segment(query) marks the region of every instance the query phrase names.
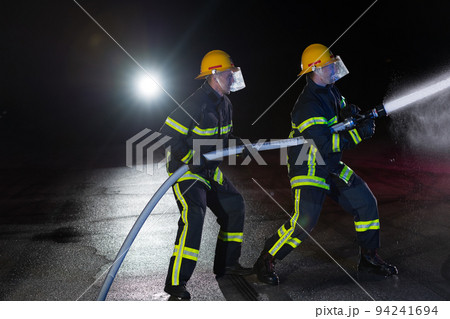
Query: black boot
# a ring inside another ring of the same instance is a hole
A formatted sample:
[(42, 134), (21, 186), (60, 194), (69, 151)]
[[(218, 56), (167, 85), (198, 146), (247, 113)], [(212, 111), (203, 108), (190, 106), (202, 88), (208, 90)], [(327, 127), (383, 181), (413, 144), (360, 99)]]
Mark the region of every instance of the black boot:
[(244, 267), (238, 263), (236, 263), (236, 264), (232, 266), (228, 266), (224, 268), (223, 274), (219, 274), (216, 276), (225, 275), (229, 275), (244, 276), (251, 275), (253, 272), (253, 268), (250, 268)]
[(259, 281), (272, 285), (279, 285), (279, 278), (275, 271), (274, 267), (275, 261), (273, 256), (268, 253), (263, 253), (258, 259), (253, 267), (253, 269), (256, 274)]
[(191, 296), (190, 294), (187, 290), (185, 285), (179, 285), (175, 286), (171, 285), (166, 285), (164, 289), (164, 291), (170, 295), (169, 301), (191, 300)]
[(368, 249), (360, 248), (360, 255), (358, 267), (358, 272), (365, 272), (386, 277), (393, 275), (397, 275), (398, 271), (397, 267), (389, 264), (382, 260), (377, 253), (377, 249)]

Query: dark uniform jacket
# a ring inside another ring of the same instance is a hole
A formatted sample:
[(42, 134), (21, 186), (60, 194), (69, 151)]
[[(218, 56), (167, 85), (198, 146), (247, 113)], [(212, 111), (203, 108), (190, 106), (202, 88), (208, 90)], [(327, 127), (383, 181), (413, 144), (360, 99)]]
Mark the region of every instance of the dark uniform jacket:
[[(227, 147), (229, 138), (232, 130), (232, 104), (226, 95), (221, 96), (206, 82), (181, 104), (182, 108), (178, 107), (167, 118), (161, 130), (162, 133), (171, 137), (169, 142), (170, 150), (166, 152), (167, 162), (167, 169), (169, 174), (173, 173), (181, 166), (192, 162), (194, 154), (194, 140), (197, 140), (197, 145), (204, 144), (199, 140), (213, 139), (217, 139), (224, 144), (219, 146)], [(196, 179), (202, 181), (205, 185), (210, 186), (211, 179), (221, 184), (223, 183), (223, 177), (222, 173), (218, 167), (221, 161), (208, 161), (206, 169), (196, 174), (189, 171), (177, 181), (192, 179)], [(202, 155), (216, 149), (216, 145), (204, 145), (199, 148)]]
[(343, 119), (339, 118), (340, 109), (346, 106), (345, 99), (334, 85), (329, 85), (322, 87), (314, 83), (308, 76), (307, 83), (303, 91), (300, 95), (291, 113), (292, 127), (290, 137), (302, 136), (313, 143), (288, 148), (288, 170), (292, 188), (308, 186), (322, 188), (329, 191), (330, 185), (330, 176), (335, 175), (348, 185), (352, 181), (353, 171), (341, 161), (343, 149), (350, 149), (362, 141), (357, 129), (336, 133), (331, 133), (330, 127)]

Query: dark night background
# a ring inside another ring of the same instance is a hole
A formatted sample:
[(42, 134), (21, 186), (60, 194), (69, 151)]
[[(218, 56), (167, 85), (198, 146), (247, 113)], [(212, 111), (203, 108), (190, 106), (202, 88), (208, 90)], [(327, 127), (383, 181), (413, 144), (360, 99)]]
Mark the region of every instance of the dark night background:
[[(143, 101), (135, 94), (134, 79), (142, 71), (74, 2), (60, 1), (4, 1), (1, 10), (2, 37), (1, 60), (0, 130), (3, 157), (28, 166), (60, 153), (78, 155), (86, 149), (95, 149), (98, 156), (109, 146), (124, 145), (126, 140), (146, 127), (157, 131), (176, 104), (162, 92), (156, 100)], [(151, 73), (158, 73), (164, 88), (180, 103), (202, 83), (193, 79), (198, 74), (202, 57), (210, 50), (221, 49), (229, 53), (236, 64), (242, 68), (247, 88), (230, 96), (234, 106), (235, 134), (242, 137), (257, 138), (285, 138), (290, 130), (290, 111), (305, 82), (303, 78), (255, 124), (251, 125), (270, 104), (295, 80), (300, 69), (301, 52), (311, 43), (332, 44), (374, 1), (89, 1), (79, 0), (80, 4), (141, 64)], [(390, 93), (407, 88), (412, 83), (431, 78), (448, 66), (450, 41), (449, 6), (445, 1), (393, 1), (379, 0), (332, 48), (333, 53), (340, 55), (351, 73), (337, 84), (347, 100), (364, 108), (372, 107), (382, 102)], [(378, 121), (377, 138), (392, 139), (389, 132), (390, 118)]]

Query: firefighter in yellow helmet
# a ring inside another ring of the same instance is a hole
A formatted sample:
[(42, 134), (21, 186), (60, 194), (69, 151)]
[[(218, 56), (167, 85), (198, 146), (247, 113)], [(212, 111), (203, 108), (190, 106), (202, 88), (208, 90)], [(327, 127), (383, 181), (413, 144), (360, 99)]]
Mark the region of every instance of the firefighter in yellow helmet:
[(303, 145), (288, 148), (288, 170), (294, 202), (294, 211), (291, 218), (271, 237), (267, 239), (260, 256), (253, 267), (259, 280), (276, 286), (279, 282), (274, 266), (276, 260), (281, 260), (304, 241), (317, 223), (326, 196), (330, 196), (345, 210), (353, 216), (355, 229), (360, 249), (360, 257), (358, 267), (359, 274), (368, 272), (382, 276), (398, 275), (397, 268), (387, 263), (380, 258), (377, 251), (380, 246), (379, 232), (380, 227), (377, 203), (375, 198), (365, 182), (349, 167), (341, 161), (343, 150), (353, 148), (361, 142), (374, 134), (375, 128), (373, 119), (366, 120), (353, 129), (345, 132), (333, 133), (329, 127), (349, 117), (357, 115), (359, 108), (346, 102), (334, 83), (346, 75), (348, 71), (341, 59), (333, 55), (328, 48), (320, 44), (312, 44), (305, 49), (302, 55), (302, 72), (298, 75), (306, 75), (306, 84), (295, 105), (291, 114), (292, 127), (290, 137), (302, 136), (310, 141), (307, 145), (308, 161), (299, 160)]
[(239, 262), (243, 237), (244, 215), (244, 199), (219, 168), (220, 161), (206, 161), (202, 154), (212, 151), (217, 147), (228, 147), (229, 140), (233, 138), (232, 105), (227, 95), (244, 88), (245, 84), (240, 68), (236, 67), (227, 53), (219, 49), (206, 53), (201, 63), (200, 73), (195, 79), (205, 79), (204, 83), (176, 109), (168, 116), (161, 130), (163, 134), (171, 137), (166, 153), (168, 174), (172, 173), (185, 164), (189, 165), (189, 170), (172, 187), (181, 215), (179, 220), (173, 255), (170, 261), (164, 289), (174, 299), (189, 300), (190, 294), (185, 287), (193, 272), (198, 258), (204, 218), (208, 206), (216, 216), (220, 227), (217, 240), (213, 270), (217, 277), (229, 274), (244, 275), (251, 273), (252, 269), (242, 267)]

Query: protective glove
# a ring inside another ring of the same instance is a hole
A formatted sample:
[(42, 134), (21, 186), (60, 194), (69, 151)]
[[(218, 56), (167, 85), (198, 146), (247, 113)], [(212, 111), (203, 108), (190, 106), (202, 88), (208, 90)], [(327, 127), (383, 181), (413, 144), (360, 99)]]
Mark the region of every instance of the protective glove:
[(353, 104), (348, 104), (348, 105), (341, 109), (340, 112), (341, 119), (345, 119), (353, 117), (353, 118), (357, 117), (361, 110), (359, 107)]
[(371, 118), (367, 119), (366, 119), (359, 124), (358, 124), (356, 128), (360, 137), (364, 140), (371, 138), (374, 135), (375, 131), (375, 123), (374, 119), (369, 119)]
[(191, 172), (195, 174), (198, 174), (205, 170), (207, 166), (208, 162), (208, 160), (202, 155), (198, 155), (200, 156), (194, 156), (188, 165)]

